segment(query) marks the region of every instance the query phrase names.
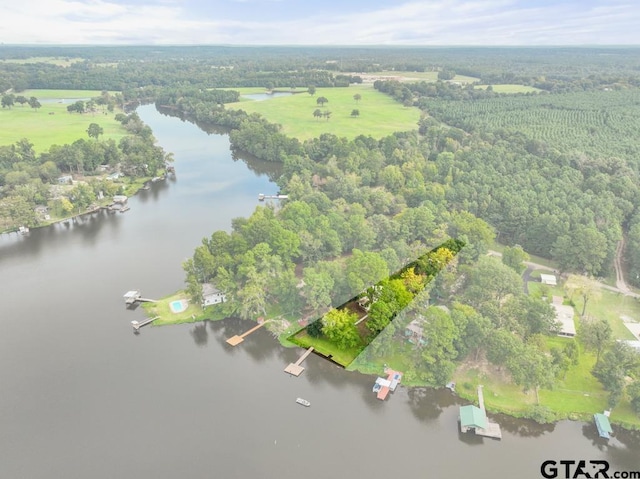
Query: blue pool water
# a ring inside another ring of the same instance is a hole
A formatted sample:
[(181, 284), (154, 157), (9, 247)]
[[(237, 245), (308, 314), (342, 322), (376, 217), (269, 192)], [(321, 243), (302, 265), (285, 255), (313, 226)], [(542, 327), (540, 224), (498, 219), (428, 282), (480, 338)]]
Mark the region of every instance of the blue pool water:
[(182, 300), (177, 300), (170, 303), (170, 307), (173, 312), (176, 313), (182, 312), (186, 309), (187, 305), (186, 301)]

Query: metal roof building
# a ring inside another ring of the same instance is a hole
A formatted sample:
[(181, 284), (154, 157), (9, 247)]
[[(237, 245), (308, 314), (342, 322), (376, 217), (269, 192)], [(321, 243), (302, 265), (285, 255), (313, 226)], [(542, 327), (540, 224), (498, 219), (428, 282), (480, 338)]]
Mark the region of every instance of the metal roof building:
[(460, 408), (459, 415), (461, 424), (461, 428), (462, 432), (466, 432), (467, 429), (472, 428), (478, 428), (485, 429), (487, 426), (487, 421), (485, 413), (479, 408), (473, 405), (468, 405), (466, 406), (461, 406)]

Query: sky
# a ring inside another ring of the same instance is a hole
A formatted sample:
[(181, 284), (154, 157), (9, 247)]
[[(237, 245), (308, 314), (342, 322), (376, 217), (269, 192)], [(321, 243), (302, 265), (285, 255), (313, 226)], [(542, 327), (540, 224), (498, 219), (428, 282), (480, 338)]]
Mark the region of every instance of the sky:
[(53, 0), (0, 1), (0, 44), (188, 44), (285, 45), (640, 45), (640, 3), (636, 0), (427, 0), (420, 1), (383, 0)]

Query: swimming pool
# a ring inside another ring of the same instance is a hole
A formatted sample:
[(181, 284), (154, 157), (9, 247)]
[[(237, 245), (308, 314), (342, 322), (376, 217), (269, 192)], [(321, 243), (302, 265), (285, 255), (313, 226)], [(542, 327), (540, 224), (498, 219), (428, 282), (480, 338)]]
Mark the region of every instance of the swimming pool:
[(173, 301), (169, 304), (170, 308), (173, 313), (178, 313), (182, 312), (186, 310), (188, 306), (188, 304), (187, 300), (181, 299), (182, 300), (177, 300)]

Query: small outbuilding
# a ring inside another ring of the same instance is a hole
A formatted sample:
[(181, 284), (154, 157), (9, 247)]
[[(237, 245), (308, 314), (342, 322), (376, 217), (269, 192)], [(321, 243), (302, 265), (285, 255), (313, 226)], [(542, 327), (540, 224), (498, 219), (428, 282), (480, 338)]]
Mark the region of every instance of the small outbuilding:
[(553, 286), (557, 286), (557, 279), (555, 275), (545, 274), (540, 274), (540, 277), (541, 283), (546, 285)]

